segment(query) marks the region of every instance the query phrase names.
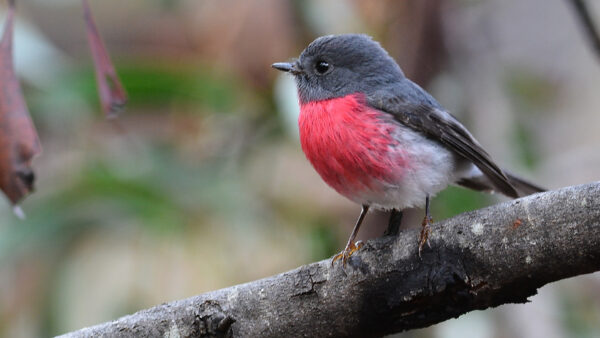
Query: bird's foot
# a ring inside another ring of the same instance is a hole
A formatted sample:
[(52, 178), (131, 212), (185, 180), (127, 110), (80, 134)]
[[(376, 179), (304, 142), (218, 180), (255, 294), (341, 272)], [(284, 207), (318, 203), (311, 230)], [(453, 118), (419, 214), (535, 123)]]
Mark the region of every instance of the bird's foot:
[(358, 241), (355, 243), (349, 242), (345, 249), (333, 257), (331, 264), (333, 265), (337, 260), (341, 259), (342, 261), (343, 267), (345, 267), (347, 261), (354, 252), (358, 250), (363, 246), (363, 242), (362, 241)]
[(418, 253), (420, 258), (421, 256), (421, 252), (424, 245), (427, 244), (429, 248), (430, 247), (431, 247), (429, 240), (429, 236), (431, 231), (430, 223), (431, 225), (433, 223), (433, 219), (429, 216), (425, 216), (422, 222), (422, 228), (420, 233)]

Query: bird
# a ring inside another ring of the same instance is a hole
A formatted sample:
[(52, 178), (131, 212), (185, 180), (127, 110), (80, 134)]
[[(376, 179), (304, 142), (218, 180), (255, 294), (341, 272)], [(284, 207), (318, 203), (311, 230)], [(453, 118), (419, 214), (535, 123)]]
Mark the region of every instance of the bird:
[(369, 209), (391, 210), (397, 212), (414, 207), (426, 207), (418, 244), (419, 257), (431, 231), (430, 199), (451, 184), (481, 191), (498, 192), (514, 199), (545, 190), (524, 180), (500, 168), (461, 122), (441, 106), (432, 95), (406, 77), (401, 68), (382, 46), (371, 37), (364, 34), (325, 35), (316, 39), (305, 48), (296, 60), (271, 64), (273, 68), (291, 74), (295, 80), (300, 108), (298, 122), (301, 147), (307, 159), (325, 182), (340, 194), (363, 207), (344, 250), (333, 257), (332, 264), (340, 258), (344, 266), (353, 253), (360, 249), (363, 243), (354, 241)]

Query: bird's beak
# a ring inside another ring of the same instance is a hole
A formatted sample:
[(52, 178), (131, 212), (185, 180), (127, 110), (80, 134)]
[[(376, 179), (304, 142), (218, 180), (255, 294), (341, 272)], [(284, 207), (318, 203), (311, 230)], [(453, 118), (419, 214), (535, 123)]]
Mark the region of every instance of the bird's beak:
[(272, 64), (272, 67), (276, 69), (281, 71), (290, 73), (294, 75), (301, 74), (302, 70), (298, 67), (297, 63), (279, 62), (280, 63), (276, 63)]

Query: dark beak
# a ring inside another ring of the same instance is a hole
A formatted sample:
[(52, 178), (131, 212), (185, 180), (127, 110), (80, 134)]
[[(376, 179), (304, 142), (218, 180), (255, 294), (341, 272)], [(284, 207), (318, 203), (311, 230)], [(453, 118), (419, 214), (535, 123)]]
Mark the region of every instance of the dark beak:
[(294, 75), (296, 75), (302, 73), (302, 72), (299, 68), (296, 63), (278, 62), (280, 63), (276, 63), (272, 64), (272, 67), (276, 69), (281, 71), (290, 73)]

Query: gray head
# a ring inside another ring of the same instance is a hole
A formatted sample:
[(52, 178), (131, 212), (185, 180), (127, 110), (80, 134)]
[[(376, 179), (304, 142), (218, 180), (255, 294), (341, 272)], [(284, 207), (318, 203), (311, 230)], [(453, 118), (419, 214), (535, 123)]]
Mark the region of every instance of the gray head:
[(291, 63), (276, 63), (272, 65), (276, 69), (294, 74), (297, 85), (301, 104), (303, 103), (339, 97), (358, 92), (367, 94), (388, 85), (402, 80), (404, 76), (399, 66), (377, 42), (373, 41), (371, 37), (361, 34), (345, 34), (341, 35), (330, 35), (317, 38), (303, 51), (298, 59)]

